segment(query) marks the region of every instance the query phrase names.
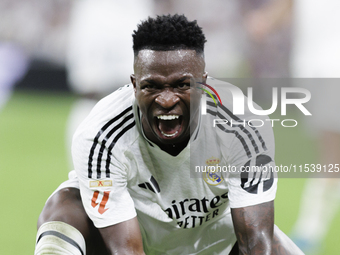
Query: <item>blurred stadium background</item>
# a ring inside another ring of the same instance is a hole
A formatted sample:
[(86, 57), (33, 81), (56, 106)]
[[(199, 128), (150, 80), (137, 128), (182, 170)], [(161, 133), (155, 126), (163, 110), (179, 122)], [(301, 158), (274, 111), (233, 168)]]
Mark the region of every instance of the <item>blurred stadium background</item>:
[[(13, 94), (0, 109), (0, 171), (1, 177), (0, 254), (16, 255), (33, 254), (35, 242), (37, 220), (47, 198), (67, 176), (70, 166), (66, 133), (68, 118), (74, 104), (80, 97), (71, 87), (67, 78), (66, 52), (67, 44), (67, 36), (71, 6), (70, 1), (62, 0), (0, 0), (0, 46), (9, 43), (18, 47), (24, 52), (20, 60), (24, 65), (22, 77), (15, 80)], [(153, 6), (150, 15), (154, 13), (165, 13), (178, 11), (198, 20), (206, 32), (208, 43), (206, 53), (208, 70), (214, 77), (289, 77), (289, 60), (291, 23), (284, 21), (282, 25), (268, 32), (267, 38), (252, 37), (248, 23), (257, 16), (252, 12), (268, 2), (264, 1), (223, 1), (217, 0), (213, 3), (201, 0), (183, 2), (174, 0), (168, 1), (149, 0)], [(302, 124), (297, 127), (289, 129), (278, 126), (274, 128), (276, 143), (276, 165), (302, 164), (315, 162), (317, 153), (316, 144), (304, 129)], [(290, 234), (298, 213), (301, 195), (306, 179), (294, 178), (281, 178), (279, 182), (278, 192), (275, 204), (275, 222), (285, 233)], [(318, 254), (339, 254), (340, 215), (339, 211), (323, 244), (324, 249)], [(264, 99), (268, 93), (268, 88), (258, 85), (258, 100)], [(291, 112), (291, 117), (303, 122), (298, 114)], [(222, 10), (224, 15), (215, 15)], [(209, 12), (201, 13), (208, 8)]]

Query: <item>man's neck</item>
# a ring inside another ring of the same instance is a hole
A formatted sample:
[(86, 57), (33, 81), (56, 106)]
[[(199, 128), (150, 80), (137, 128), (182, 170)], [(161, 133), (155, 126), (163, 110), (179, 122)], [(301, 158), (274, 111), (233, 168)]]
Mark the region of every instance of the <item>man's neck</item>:
[(188, 139), (187, 141), (175, 144), (158, 144), (156, 143), (162, 150), (173, 156), (176, 156), (182, 152), (183, 150), (187, 145), (189, 141)]

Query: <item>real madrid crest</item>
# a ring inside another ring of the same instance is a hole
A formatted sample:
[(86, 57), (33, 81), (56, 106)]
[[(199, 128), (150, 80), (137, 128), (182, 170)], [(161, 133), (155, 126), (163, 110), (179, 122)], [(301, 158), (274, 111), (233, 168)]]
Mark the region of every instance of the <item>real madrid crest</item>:
[(220, 162), (220, 161), (218, 158), (212, 157), (206, 160), (205, 172), (204, 170), (203, 172), (203, 178), (207, 184), (215, 186), (219, 184), (224, 180), (220, 172), (218, 172), (218, 168), (217, 167)]

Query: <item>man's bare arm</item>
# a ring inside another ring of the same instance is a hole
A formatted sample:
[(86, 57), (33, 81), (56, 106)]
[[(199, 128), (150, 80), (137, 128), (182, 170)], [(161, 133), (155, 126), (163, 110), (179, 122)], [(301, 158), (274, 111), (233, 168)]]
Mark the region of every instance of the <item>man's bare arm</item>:
[(257, 205), (241, 208), (237, 208), (231, 209), (232, 216), (235, 232), (237, 238), (239, 250), (239, 254), (262, 254), (260, 255), (268, 254), (272, 254), (272, 247), (274, 227), (274, 202), (272, 201)]
[(99, 230), (104, 240), (106, 246), (112, 255), (145, 255), (143, 248), (142, 239), (141, 235), (138, 221), (136, 217), (135, 218), (104, 228), (100, 228)]

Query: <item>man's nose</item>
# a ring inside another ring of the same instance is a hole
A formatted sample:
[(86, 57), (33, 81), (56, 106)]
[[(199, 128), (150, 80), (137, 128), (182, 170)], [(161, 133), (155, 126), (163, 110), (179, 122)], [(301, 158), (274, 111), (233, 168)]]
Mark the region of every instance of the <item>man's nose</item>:
[(163, 108), (166, 109), (170, 109), (174, 107), (180, 100), (180, 99), (176, 93), (170, 88), (166, 88), (156, 97), (155, 102)]

